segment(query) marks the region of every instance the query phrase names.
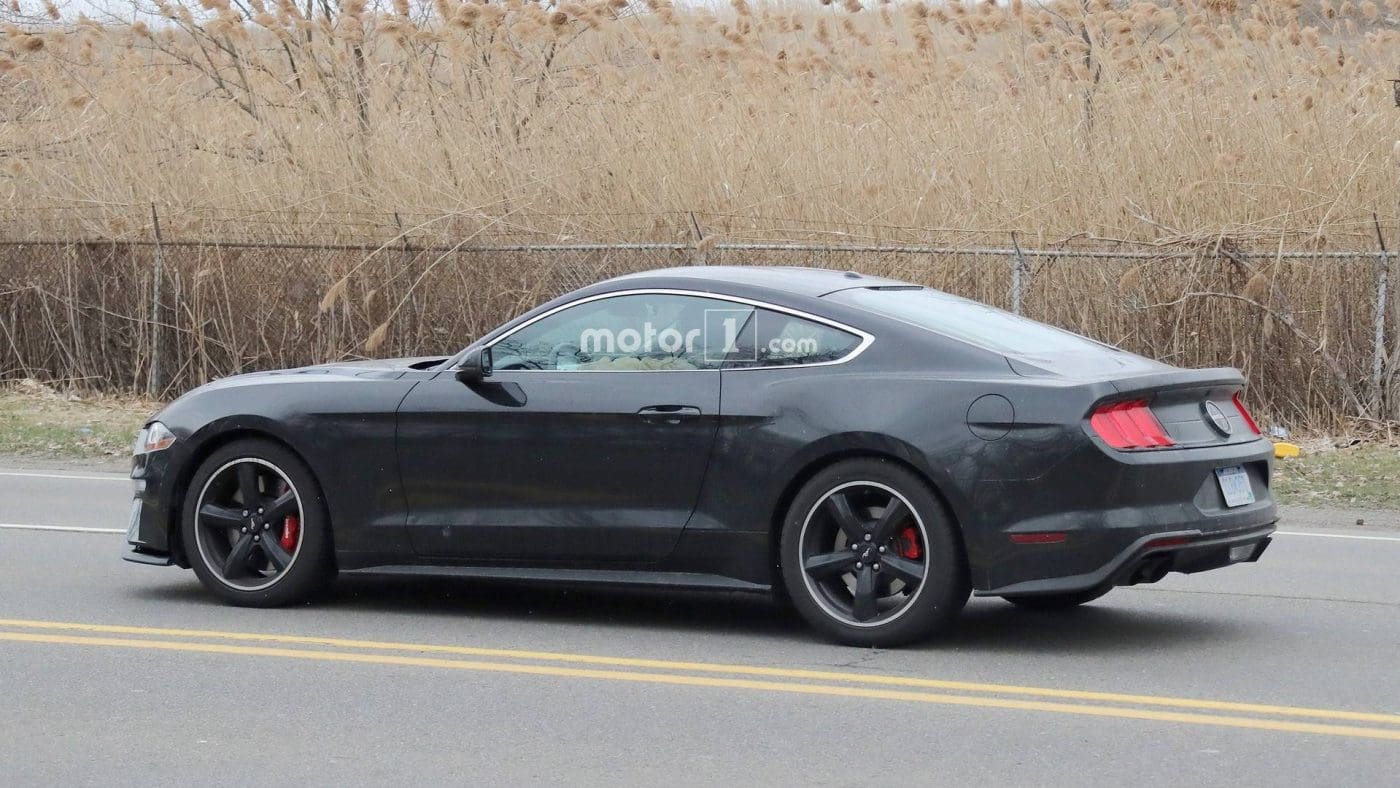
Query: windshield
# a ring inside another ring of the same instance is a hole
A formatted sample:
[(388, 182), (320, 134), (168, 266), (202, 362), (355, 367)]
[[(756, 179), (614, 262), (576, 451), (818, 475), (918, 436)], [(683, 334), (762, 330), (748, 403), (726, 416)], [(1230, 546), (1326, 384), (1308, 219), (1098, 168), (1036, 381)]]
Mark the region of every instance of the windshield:
[(828, 294), (827, 298), (908, 323), (1006, 355), (1035, 356), (1110, 352), (1125, 353), (1109, 345), (974, 301), (920, 286), (899, 288), (855, 288)]

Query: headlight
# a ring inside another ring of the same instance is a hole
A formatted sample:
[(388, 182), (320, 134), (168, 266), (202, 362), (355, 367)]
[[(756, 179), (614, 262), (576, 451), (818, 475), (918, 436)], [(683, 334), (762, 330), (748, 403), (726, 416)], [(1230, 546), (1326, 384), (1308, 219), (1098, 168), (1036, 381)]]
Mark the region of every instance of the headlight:
[(159, 422), (152, 422), (151, 424), (139, 432), (133, 448), (133, 453), (139, 455), (164, 450), (175, 442), (176, 437), (166, 426)]

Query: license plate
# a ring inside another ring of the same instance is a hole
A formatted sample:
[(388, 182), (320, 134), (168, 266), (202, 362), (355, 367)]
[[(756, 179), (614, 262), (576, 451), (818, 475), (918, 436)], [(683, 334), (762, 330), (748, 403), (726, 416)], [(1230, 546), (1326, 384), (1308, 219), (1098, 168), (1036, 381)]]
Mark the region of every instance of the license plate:
[(1227, 507), (1232, 508), (1254, 503), (1256, 499), (1247, 473), (1243, 467), (1238, 466), (1215, 469), (1216, 477)]

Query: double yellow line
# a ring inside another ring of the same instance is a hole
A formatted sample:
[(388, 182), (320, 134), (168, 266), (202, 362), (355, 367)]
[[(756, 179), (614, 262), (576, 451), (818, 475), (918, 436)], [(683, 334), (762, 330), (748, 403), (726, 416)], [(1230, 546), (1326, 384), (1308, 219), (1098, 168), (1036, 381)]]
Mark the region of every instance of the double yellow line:
[(0, 618), (0, 641), (282, 658), (345, 663), (402, 666), (828, 696), (1042, 712), (1400, 741), (1400, 714), (1379, 713), (955, 681), (886, 675), (485, 648), (480, 647), (359, 640), (325, 637), (75, 623)]

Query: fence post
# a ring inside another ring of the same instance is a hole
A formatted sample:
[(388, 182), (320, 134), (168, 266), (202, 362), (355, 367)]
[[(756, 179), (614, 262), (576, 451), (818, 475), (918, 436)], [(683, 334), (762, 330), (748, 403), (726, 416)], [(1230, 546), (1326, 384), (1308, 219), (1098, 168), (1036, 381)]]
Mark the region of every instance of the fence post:
[(151, 316), (151, 361), (146, 390), (147, 395), (155, 399), (162, 391), (161, 371), (162, 333), (160, 323), (160, 306), (162, 291), (163, 267), (161, 237), (158, 215), (154, 203), (151, 203), (151, 212), (155, 241), (153, 249), (153, 274)]
[(709, 245), (705, 243), (706, 239), (693, 211), (689, 215), (689, 221), (694, 247), (689, 261), (689, 265), (707, 265)]
[(1014, 230), (1011, 234), (1011, 238), (1015, 254), (1012, 260), (1011, 281), (1011, 311), (1018, 315), (1022, 314), (1022, 304), (1023, 278), (1025, 270), (1025, 262)]
[(416, 259), (414, 254), (410, 250), (409, 240), (398, 212), (394, 210), (393, 214), (400, 240), (409, 289), (406, 295), (406, 303), (411, 303), (411, 307), (408, 317), (408, 336), (416, 337), (421, 322), (420, 318), (421, 307), (416, 296), (416, 287), (418, 280), (415, 263)]
[(1375, 404), (1379, 409), (1384, 394), (1382, 390), (1384, 366), (1386, 356), (1385, 337), (1385, 329), (1388, 289), (1389, 257), (1378, 218), (1373, 211), (1373, 219), (1380, 249), (1378, 264), (1374, 321), (1373, 351), (1371, 381)]

